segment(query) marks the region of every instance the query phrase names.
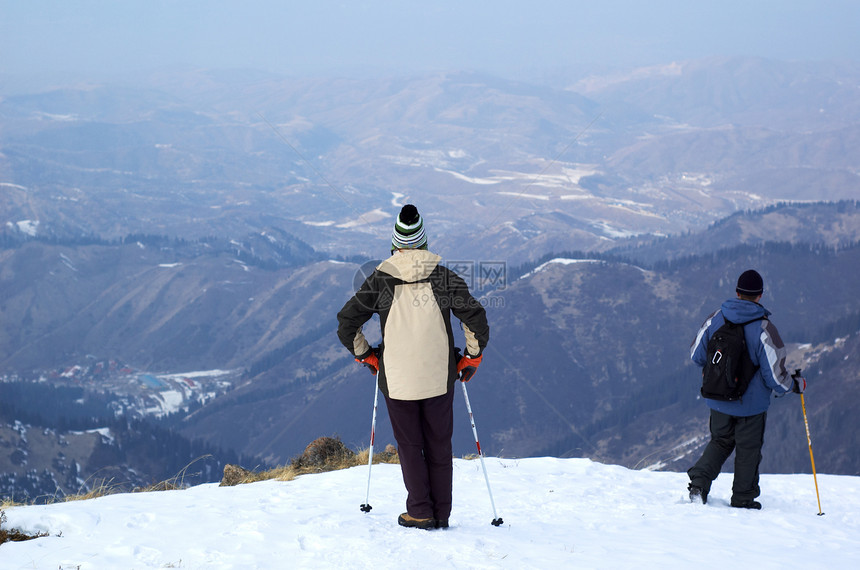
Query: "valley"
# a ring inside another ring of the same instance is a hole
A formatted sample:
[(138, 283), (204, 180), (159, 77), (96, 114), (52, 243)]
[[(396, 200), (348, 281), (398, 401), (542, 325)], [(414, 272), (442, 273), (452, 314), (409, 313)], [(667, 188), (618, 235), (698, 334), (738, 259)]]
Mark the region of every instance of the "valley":
[[(675, 71), (525, 84), (469, 72), (366, 79), (290, 77), (199, 70), (137, 78), (138, 84), (73, 85), (30, 93), (0, 94), (0, 395), (0, 473), (30, 478), (29, 496), (45, 492), (39, 480), (71, 492), (103, 468), (135, 482), (172, 475), (203, 454), (217, 454), (204, 476), (215, 477), (227, 457), (251, 468), (285, 463), (319, 435), (337, 436), (354, 449), (367, 446), (374, 381), (337, 342), (335, 315), (368, 270), (389, 253), (392, 218), (404, 202), (416, 203), (425, 218), (431, 249), (462, 275), (487, 309), (492, 330), (486, 358), (470, 389), (484, 448), (493, 455), (583, 457), (633, 468), (683, 470), (705, 441), (706, 416), (686, 350), (700, 321), (732, 292), (738, 273), (755, 266), (766, 278), (765, 304), (791, 350), (791, 365), (808, 371), (810, 414), (823, 471), (842, 474), (860, 473), (851, 409), (858, 401), (860, 238), (859, 110), (855, 99), (860, 71), (854, 64), (809, 65), (753, 59), (714, 59), (679, 63)], [(774, 473), (809, 470), (797, 403), (788, 396), (773, 404), (763, 467)], [(455, 453), (464, 456), (475, 449), (462, 402), (456, 401)], [(382, 409), (378, 437), (382, 445), (394, 441)], [(164, 443), (132, 454), (145, 438)], [(160, 450), (170, 449), (170, 460), (157, 467)]]

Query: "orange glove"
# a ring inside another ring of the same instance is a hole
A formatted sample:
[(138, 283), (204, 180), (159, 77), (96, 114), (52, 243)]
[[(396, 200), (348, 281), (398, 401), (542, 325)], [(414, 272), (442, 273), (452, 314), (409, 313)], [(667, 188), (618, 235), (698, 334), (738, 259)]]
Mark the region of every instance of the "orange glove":
[(377, 374), (379, 367), (378, 357), (375, 349), (372, 349), (367, 353), (361, 356), (357, 356), (355, 359), (358, 363), (362, 364), (368, 368), (373, 375)]
[(467, 354), (466, 354), (460, 358), (457, 365), (457, 371), (460, 376), (460, 380), (463, 382), (468, 382), (476, 372), (482, 360), (482, 355), (475, 357), (471, 357)]

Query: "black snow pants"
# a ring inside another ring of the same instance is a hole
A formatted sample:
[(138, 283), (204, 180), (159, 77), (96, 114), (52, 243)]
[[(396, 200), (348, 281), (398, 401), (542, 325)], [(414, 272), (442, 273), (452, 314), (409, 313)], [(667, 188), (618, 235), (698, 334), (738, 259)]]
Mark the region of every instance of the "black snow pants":
[(392, 399), (386, 396), (386, 402), (395, 438), (397, 442), (403, 478), (407, 490), (406, 513), (415, 518), (432, 518), (442, 521), (447, 521), (451, 512), (453, 467), (452, 454), (453, 414), (453, 401), (454, 391), (452, 386), (445, 395), (414, 401)]
[(703, 489), (706, 494), (710, 492), (711, 483), (717, 478), (724, 463), (734, 449), (735, 457), (732, 503), (743, 503), (760, 496), (759, 479), (759, 467), (762, 457), (761, 451), (762, 447), (766, 420), (766, 412), (748, 417), (737, 417), (710, 410), (710, 429), (711, 439), (699, 460), (687, 472), (692, 484)]

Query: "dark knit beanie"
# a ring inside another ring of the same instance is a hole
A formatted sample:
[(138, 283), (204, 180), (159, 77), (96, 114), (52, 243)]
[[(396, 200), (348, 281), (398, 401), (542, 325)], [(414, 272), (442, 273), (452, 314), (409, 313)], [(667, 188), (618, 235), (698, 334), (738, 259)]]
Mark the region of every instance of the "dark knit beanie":
[(761, 276), (757, 271), (751, 269), (742, 273), (738, 279), (737, 283), (736, 292), (743, 295), (754, 297), (763, 294), (763, 280)]
[(392, 236), (392, 251), (396, 249), (427, 249), (427, 241), (422, 218), (415, 206), (411, 204), (406, 204), (402, 209), (396, 220)]

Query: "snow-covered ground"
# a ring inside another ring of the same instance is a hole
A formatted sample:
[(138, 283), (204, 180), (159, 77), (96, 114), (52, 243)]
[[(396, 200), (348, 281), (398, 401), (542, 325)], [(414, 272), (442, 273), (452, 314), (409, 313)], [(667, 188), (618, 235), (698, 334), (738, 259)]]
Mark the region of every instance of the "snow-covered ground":
[(369, 514), (358, 508), (366, 500), (367, 466), (303, 477), (290, 482), (272, 481), (222, 488), (213, 483), (179, 491), (115, 495), (89, 501), (7, 508), (7, 526), (31, 532), (47, 531), (51, 537), (0, 546), (0, 565), (3, 569), (282, 568), (665, 568), (860, 569), (860, 477), (818, 475), (824, 517), (819, 515), (812, 475), (762, 475), (761, 512), (729, 508), (731, 474), (723, 474), (714, 485), (708, 505), (690, 504), (686, 497), (686, 474), (638, 471), (577, 459), (536, 458), (519, 460), (488, 458), (487, 465), (498, 514), (505, 524), (492, 527), (493, 514), (479, 460), (455, 460), (454, 509), (449, 530), (425, 531), (401, 528), (395, 521), (404, 508), (405, 495), (398, 465), (373, 466)]

